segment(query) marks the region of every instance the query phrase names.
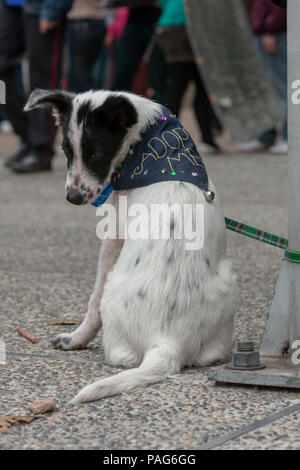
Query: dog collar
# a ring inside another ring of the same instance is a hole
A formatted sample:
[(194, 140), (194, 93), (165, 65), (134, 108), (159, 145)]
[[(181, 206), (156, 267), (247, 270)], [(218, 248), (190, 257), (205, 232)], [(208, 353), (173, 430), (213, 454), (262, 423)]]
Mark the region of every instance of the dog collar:
[(163, 107), (161, 116), (155, 120), (151, 121), (149, 127), (142, 135), (140, 141), (130, 148), (129, 152), (125, 159), (114, 172), (111, 178), (111, 182), (102, 190), (100, 194), (91, 204), (98, 207), (104, 203), (113, 190), (123, 190), (132, 189), (166, 181), (179, 181), (191, 183), (204, 190), (207, 196), (212, 192), (208, 190), (208, 177), (204, 164), (193, 140), (188, 132), (171, 112), (168, 108)]

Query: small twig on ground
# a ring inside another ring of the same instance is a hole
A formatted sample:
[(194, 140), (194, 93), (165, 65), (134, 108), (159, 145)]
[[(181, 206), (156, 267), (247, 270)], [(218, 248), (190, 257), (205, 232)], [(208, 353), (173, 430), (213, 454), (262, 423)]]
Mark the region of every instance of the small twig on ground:
[(38, 339), (29, 333), (20, 328), (17, 328), (16, 330), (19, 335), (25, 338), (31, 342), (33, 343), (37, 343), (38, 341)]

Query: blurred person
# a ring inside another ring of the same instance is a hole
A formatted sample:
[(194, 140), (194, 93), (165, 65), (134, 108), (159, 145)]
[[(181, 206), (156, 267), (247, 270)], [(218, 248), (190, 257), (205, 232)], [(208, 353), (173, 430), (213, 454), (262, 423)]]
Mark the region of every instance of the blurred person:
[(129, 14), (130, 12), (128, 7), (117, 7), (113, 8), (109, 8), (107, 15), (107, 26), (105, 42), (106, 46), (110, 47), (114, 45), (122, 35), (125, 29), (128, 22)]
[(161, 47), (158, 43), (157, 36), (154, 39), (154, 43), (152, 48), (149, 52), (148, 73), (148, 84), (147, 97), (156, 101), (162, 104), (166, 104), (166, 98), (168, 87), (168, 65), (166, 61), (165, 55)]
[(109, 89), (112, 85), (114, 74), (115, 50), (117, 41), (122, 35), (127, 23), (129, 15), (129, 7), (120, 7), (116, 8), (108, 8), (106, 18), (106, 34), (104, 42), (105, 46), (98, 58), (95, 70), (95, 81), (100, 84), (100, 88)]
[(205, 154), (210, 154), (218, 152), (219, 148), (214, 139), (214, 127), (221, 131), (221, 126), (217, 119), (210, 102), (203, 82), (194, 60), (192, 51), (186, 30), (186, 17), (184, 9), (183, 0), (159, 0), (162, 10), (162, 14), (158, 22), (159, 30), (159, 43), (164, 51), (168, 66), (169, 91), (166, 98), (167, 106), (172, 110), (175, 115), (178, 115), (185, 90), (191, 81), (195, 82), (196, 86), (196, 93), (194, 101), (194, 110), (196, 118), (202, 134), (202, 143), (199, 151)]
[(68, 90), (80, 93), (100, 86), (94, 82), (94, 76), (93, 72), (101, 51), (103, 49), (106, 32), (106, 0), (74, 0), (72, 7), (67, 15), (68, 22), (67, 25), (67, 43), (69, 64), (68, 75)]
[(121, 7), (125, 6), (129, 7), (129, 16), (127, 24), (123, 33), (116, 45), (115, 60), (115, 74), (111, 89), (114, 90), (123, 90), (132, 91), (134, 78), (142, 58), (155, 31), (155, 27), (161, 12), (158, 2), (154, 0), (110, 0), (108, 6), (111, 8)]
[[(5, 106), (4, 105), (0, 105), (0, 133), (3, 134), (13, 134), (14, 130), (12, 125), (8, 119), (7, 114), (5, 110)], [(24, 94), (23, 78), (21, 65), (19, 65), (15, 67), (15, 71), (14, 71), (16, 78), (17, 83), (19, 86), (20, 91)]]
[[(275, 5), (280, 3), (283, 7), (285, 2), (273, 2), (270, 0), (254, 0), (251, 15), (251, 23), (252, 29), (258, 49), (275, 88), (285, 108), (287, 109), (287, 44), (286, 21), (286, 12), (279, 6)], [(244, 143), (237, 145), (238, 150), (248, 152), (269, 149), (270, 152), (275, 154), (279, 153), (284, 154), (288, 152), (288, 142), (287, 119), (285, 119), (280, 133), (280, 137), (277, 143), (275, 143), (278, 136), (278, 131), (274, 128), (262, 133), (259, 137)]]
[(20, 147), (17, 152), (6, 160), (6, 165), (14, 171), (24, 173), (51, 170), (51, 160), (54, 153), (53, 148), (55, 133), (54, 122), (47, 110), (35, 110), (31, 115), (23, 114), (24, 96), (17, 82), (15, 68), (25, 51), (29, 59), (30, 88), (56, 88), (59, 84), (59, 68), (61, 55), (63, 35), (63, 22), (66, 11), (72, 5), (72, 0), (25, 0), (23, 9), (21, 0), (1, 0), (0, 5), (0, 79), (6, 83), (6, 112), (15, 132), (20, 138)]
[(3, 105), (0, 105), (0, 134), (8, 134), (13, 133), (13, 129), (10, 122), (8, 120), (6, 115), (5, 110)]
[(271, 0), (274, 4), (280, 6), (282, 8), (286, 9), (287, 7), (287, 0)]

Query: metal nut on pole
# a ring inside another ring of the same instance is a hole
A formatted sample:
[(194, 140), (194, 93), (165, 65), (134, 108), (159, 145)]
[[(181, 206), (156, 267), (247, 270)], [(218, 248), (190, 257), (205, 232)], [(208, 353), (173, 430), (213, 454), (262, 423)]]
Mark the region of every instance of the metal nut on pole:
[(233, 351), (232, 362), (234, 367), (256, 367), (260, 365), (259, 352), (254, 350), (254, 346), (253, 342), (239, 342), (237, 346), (237, 350)]
[(260, 356), (259, 352), (254, 349), (254, 343), (250, 341), (246, 341), (242, 342), (238, 342), (237, 349), (233, 351), (232, 356), (232, 363), (226, 366), (231, 369), (244, 370), (259, 369), (264, 368), (264, 365), (260, 364)]

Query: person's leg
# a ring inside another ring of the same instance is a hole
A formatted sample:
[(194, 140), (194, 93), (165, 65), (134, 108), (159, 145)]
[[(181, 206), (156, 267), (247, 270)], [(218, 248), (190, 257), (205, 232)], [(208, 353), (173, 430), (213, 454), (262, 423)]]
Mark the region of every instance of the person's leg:
[(285, 121), (282, 128), (282, 139), (285, 141), (289, 140), (288, 139), (288, 127), (287, 120), (285, 120)]
[[(260, 36), (257, 40), (257, 46), (270, 77), (271, 80), (285, 108), (287, 108), (287, 37), (286, 33), (276, 35), (277, 52), (273, 54), (267, 54), (262, 47), (262, 39)], [(273, 145), (276, 139), (277, 133), (276, 129), (272, 129), (264, 133), (259, 138), (259, 140), (268, 146)], [(287, 141), (287, 127), (284, 123), (282, 131), (282, 139)]]
[[(277, 35), (277, 54), (273, 57), (271, 65), (273, 78), (273, 82), (275, 86), (282, 101), (284, 108), (287, 109), (287, 45), (287, 37), (286, 33)], [(288, 142), (287, 120), (285, 120), (281, 132), (281, 136), (283, 141)]]
[(168, 90), (166, 98), (166, 103), (172, 112), (177, 116), (179, 115), (180, 108), (183, 95), (191, 79), (191, 63), (178, 62), (176, 63), (170, 63), (168, 66)]
[[(55, 89), (58, 85), (60, 72), (60, 64), (62, 48), (63, 33), (61, 25), (44, 34), (40, 34), (39, 29), (39, 17), (35, 15), (24, 14), (24, 23), (26, 42), (26, 48), (29, 60), (30, 78), (31, 88)], [(56, 131), (53, 118), (47, 110), (38, 109), (30, 112), (28, 116), (29, 120), (29, 129), (28, 134), (30, 146), (33, 153), (11, 168), (18, 172), (23, 172), (40, 171), (50, 169), (53, 153), (53, 145)]]
[(202, 135), (202, 141), (207, 144), (216, 148), (218, 147), (214, 141), (213, 128), (214, 125), (213, 122), (214, 113), (210, 102), (203, 82), (200, 74), (195, 63), (192, 64), (193, 76), (194, 80), (196, 84), (196, 93), (194, 103), (194, 109), (195, 113)]
[(93, 78), (93, 69), (100, 52), (103, 46), (106, 30), (105, 24), (104, 20), (70, 20), (68, 23), (68, 32), (67, 36), (68, 42), (69, 62), (68, 87), (70, 90), (78, 93), (86, 91), (93, 88), (94, 83)]
[[(6, 87), (6, 103), (5, 108), (6, 114), (13, 127), (15, 132), (20, 138), (23, 145), (20, 150), (20, 155), (12, 157), (15, 161), (19, 156), (21, 159), (28, 144), (28, 119), (26, 115), (23, 111), (24, 101), (25, 99), (17, 82), (16, 70), (20, 57), (24, 51), (25, 47), (24, 40), (23, 22), (22, 9), (15, 7), (8, 7), (2, 2), (0, 2), (0, 80), (4, 80)], [(11, 158), (5, 163), (10, 164)]]
[[(277, 138), (277, 132), (276, 128), (271, 128), (266, 131), (262, 132), (258, 137), (250, 139), (249, 141), (236, 144), (236, 149), (242, 152), (263, 151), (272, 146)], [(255, 38), (255, 43), (258, 50), (261, 56), (267, 72), (270, 76), (270, 55), (265, 52), (262, 45), (262, 38), (263, 37), (259, 36)]]
[(167, 87), (167, 83), (168, 69), (164, 54), (161, 48), (156, 44), (155, 44), (149, 60), (149, 85), (154, 95), (150, 97), (164, 105), (165, 102)]
[(259, 136), (258, 140), (266, 147), (268, 147), (274, 144), (275, 141), (277, 136), (277, 131), (275, 127), (264, 132)]
[(94, 64), (93, 71), (93, 81), (95, 89), (110, 89), (111, 71), (111, 61), (112, 59), (110, 49), (107, 47), (103, 47), (97, 57)]
[(121, 37), (116, 44), (115, 59), (115, 75), (111, 90), (125, 90), (130, 91), (132, 90), (134, 77), (144, 53), (154, 32), (154, 27), (152, 23), (135, 23), (129, 21)]
[(269, 73), (273, 84), (276, 89), (279, 96), (284, 106), (287, 107), (287, 37), (286, 33), (276, 35), (276, 39), (277, 51), (273, 54), (268, 54), (264, 51), (261, 52)]

